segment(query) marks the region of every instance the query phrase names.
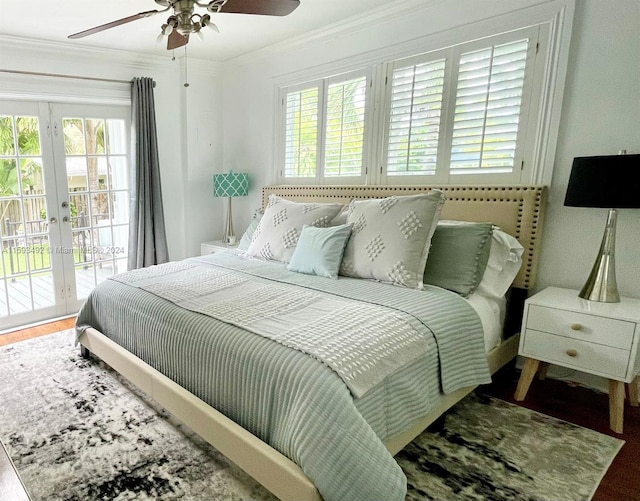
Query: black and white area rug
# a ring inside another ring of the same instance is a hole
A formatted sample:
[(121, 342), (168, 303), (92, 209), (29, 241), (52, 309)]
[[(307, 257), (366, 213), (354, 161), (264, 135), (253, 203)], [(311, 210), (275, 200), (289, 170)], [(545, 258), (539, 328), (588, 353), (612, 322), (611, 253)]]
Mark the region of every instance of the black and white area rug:
[[(273, 496), (207, 444), (171, 418), (146, 397), (101, 363), (82, 359), (73, 344), (73, 332), (58, 333), (0, 348), (0, 435), (34, 501), (80, 501), (205, 500), (209, 501), (272, 500)], [(408, 500), (556, 500), (560, 499), (589, 500), (622, 445), (622, 441), (482, 395), (472, 395), (455, 406), (446, 417), (444, 428), (434, 432), (425, 432), (396, 457), (409, 480)]]

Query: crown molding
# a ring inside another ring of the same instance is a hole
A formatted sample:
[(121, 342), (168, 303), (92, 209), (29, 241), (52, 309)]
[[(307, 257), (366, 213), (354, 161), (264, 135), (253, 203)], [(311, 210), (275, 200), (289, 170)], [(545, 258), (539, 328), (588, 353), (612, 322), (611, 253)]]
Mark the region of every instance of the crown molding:
[[(171, 65), (175, 62), (171, 56), (162, 56), (145, 52), (103, 48), (84, 45), (30, 38), (26, 38), (0, 34), (0, 48), (4, 54), (11, 54), (12, 50), (22, 54), (31, 53), (41, 58), (50, 56), (56, 58), (84, 58), (89, 59), (93, 62), (102, 61), (112, 64), (116, 61), (120, 68), (139, 71), (162, 70), (172, 70)], [(189, 63), (199, 67), (208, 67), (208, 73), (217, 74), (221, 69), (222, 63), (188, 56)], [(184, 54), (175, 58), (177, 60), (184, 59)]]

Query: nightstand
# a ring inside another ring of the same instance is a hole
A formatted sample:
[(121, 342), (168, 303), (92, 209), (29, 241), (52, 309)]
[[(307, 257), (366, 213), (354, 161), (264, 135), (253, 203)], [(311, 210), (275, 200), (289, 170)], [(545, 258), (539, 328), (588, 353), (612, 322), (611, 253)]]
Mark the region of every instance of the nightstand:
[(622, 298), (620, 303), (603, 303), (584, 300), (578, 297), (578, 291), (551, 287), (531, 297), (525, 303), (519, 354), (526, 358), (514, 398), (519, 401), (523, 400), (539, 367), (553, 364), (604, 377), (609, 380), (609, 398), (610, 426), (613, 431), (622, 434), (625, 393), (625, 383), (628, 383), (630, 404), (638, 407), (638, 374), (640, 370), (640, 355), (638, 348), (640, 333), (640, 299)]
[(221, 240), (216, 240), (218, 241), (213, 241), (201, 243), (201, 254), (202, 256), (219, 252), (223, 250), (236, 249), (238, 245), (231, 246), (226, 244)]

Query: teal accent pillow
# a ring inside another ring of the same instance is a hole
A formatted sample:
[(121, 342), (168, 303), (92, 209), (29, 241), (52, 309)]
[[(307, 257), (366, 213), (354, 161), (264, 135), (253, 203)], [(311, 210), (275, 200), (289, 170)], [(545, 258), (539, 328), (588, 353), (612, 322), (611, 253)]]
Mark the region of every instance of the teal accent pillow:
[(286, 269), (299, 273), (310, 274), (337, 279), (340, 266), (345, 248), (351, 234), (351, 224), (346, 224), (337, 226), (322, 228), (304, 225), (294, 252)]
[(261, 218), (253, 218), (242, 237), (238, 246), (238, 250), (246, 251), (249, 247), (253, 238), (253, 236), (257, 228), (260, 223)]
[(466, 297), (473, 293), (482, 279), (489, 257), (493, 227), (492, 223), (474, 223), (458, 221), (439, 221), (433, 236), (424, 274), (424, 283), (438, 286), (452, 291)]

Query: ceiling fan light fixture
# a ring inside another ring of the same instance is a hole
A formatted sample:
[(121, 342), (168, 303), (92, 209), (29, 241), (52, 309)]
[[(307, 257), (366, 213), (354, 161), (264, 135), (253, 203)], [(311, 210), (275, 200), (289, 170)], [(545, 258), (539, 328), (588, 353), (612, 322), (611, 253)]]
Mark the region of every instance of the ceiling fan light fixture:
[(169, 35), (173, 32), (174, 28), (174, 26), (170, 24), (166, 23), (162, 25), (161, 30), (161, 34), (164, 35), (168, 36)]
[(219, 29), (215, 24), (211, 22), (211, 17), (207, 14), (205, 14), (201, 19), (200, 23), (203, 27), (207, 27), (216, 32), (219, 33)]
[(195, 33), (201, 35), (200, 31), (204, 27), (208, 27), (212, 30), (219, 33), (218, 27), (212, 23), (209, 14), (201, 15), (193, 12), (195, 7), (205, 8), (212, 13), (248, 14), (274, 16), (286, 16), (299, 6), (301, 0), (154, 0), (157, 5), (162, 6), (163, 10), (153, 10), (145, 11), (79, 32), (69, 35), (68, 38), (73, 39), (81, 38), (129, 23), (136, 20), (149, 17), (171, 10), (174, 12), (161, 27), (161, 36), (168, 36), (167, 50), (171, 50), (186, 45), (190, 34)]
[(221, 8), (226, 4), (228, 0), (213, 0), (206, 7), (209, 12), (216, 13), (220, 12)]

